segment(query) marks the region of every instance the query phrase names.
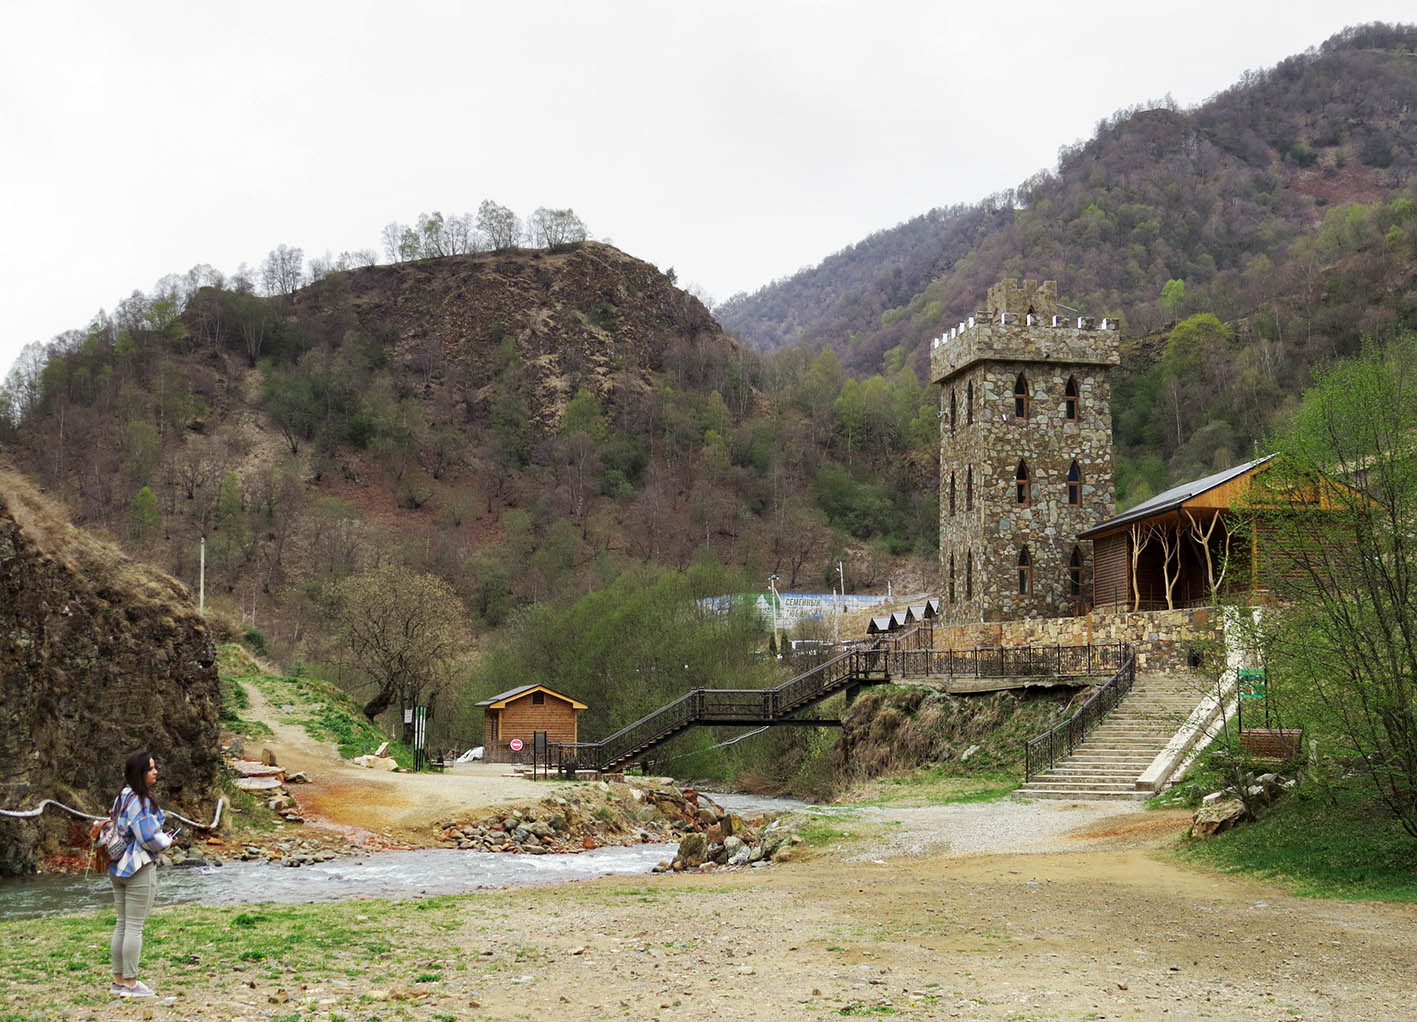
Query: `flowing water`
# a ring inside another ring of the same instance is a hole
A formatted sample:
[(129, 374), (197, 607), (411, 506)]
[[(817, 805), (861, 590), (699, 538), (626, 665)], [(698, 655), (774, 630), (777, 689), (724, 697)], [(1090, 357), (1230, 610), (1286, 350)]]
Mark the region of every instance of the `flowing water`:
[[(673, 858), (676, 845), (651, 843), (628, 847), (610, 846), (573, 854), (523, 855), (443, 849), (384, 852), (295, 867), (262, 862), (231, 861), (220, 867), (165, 867), (159, 874), (158, 903), (234, 904), (266, 901), (287, 903), (381, 897), (401, 898), (466, 892), (497, 887), (564, 882), (614, 874), (648, 874), (657, 862)], [(111, 888), (106, 875), (49, 875), (0, 879), (0, 921), (87, 911), (112, 906)], [(719, 806), (744, 816), (810, 808), (807, 803), (786, 799), (704, 792)]]
[[(406, 898), (509, 886), (563, 882), (614, 874), (648, 874), (656, 863), (673, 857), (676, 845), (651, 843), (627, 847), (609, 846), (574, 854), (523, 855), (442, 849), (389, 852), (333, 860), (294, 868), (263, 862), (232, 861), (220, 867), (164, 867), (159, 874), (158, 903), (235, 904), (249, 902), (304, 902), (380, 897)], [(107, 875), (46, 875), (0, 880), (0, 919), (16, 919), (87, 911), (112, 906), (112, 894)]]

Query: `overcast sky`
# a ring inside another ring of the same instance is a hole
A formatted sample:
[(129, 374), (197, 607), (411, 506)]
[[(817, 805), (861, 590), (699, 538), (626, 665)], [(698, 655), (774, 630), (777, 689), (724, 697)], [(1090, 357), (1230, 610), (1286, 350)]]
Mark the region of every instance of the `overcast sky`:
[(536, 206), (573, 207), (594, 236), (665, 268), (719, 300), (790, 274), (867, 235), (941, 205), (978, 200), (1055, 164), (1058, 148), (1091, 134), (1097, 121), (1120, 108), (1169, 93), (1185, 107), (1354, 23), (1417, 20), (1412, 1), (1197, 2), (1177, 7), (1129, 2), (750, 2), (429, 2), (133, 3), (0, 1), (0, 209), (4, 243), (0, 248), (0, 371), (6, 371), (23, 345), (78, 326), (164, 275), (205, 262), (228, 274), (284, 242), (312, 256), (378, 246), (381, 226), (428, 211), (467, 212), (489, 197), (527, 216)]

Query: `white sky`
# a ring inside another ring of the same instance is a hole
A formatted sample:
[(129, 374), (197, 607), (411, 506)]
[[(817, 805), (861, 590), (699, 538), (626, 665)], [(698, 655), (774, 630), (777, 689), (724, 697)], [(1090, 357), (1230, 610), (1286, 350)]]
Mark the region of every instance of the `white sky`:
[(421, 211), (467, 212), (489, 197), (525, 216), (538, 206), (573, 207), (594, 235), (702, 287), (716, 300), (760, 287), (869, 234), (941, 205), (973, 201), (1054, 165), (1059, 147), (1087, 136), (1112, 111), (1168, 93), (1186, 107), (1355, 23), (1417, 20), (1411, 0), (1197, 1), (1180, 7), (1106, 0), (964, 4), (947, 0), (790, 0), (499, 2), (249, 2), (238, 4), (0, 0), (0, 373), (7, 370), (23, 345), (87, 323), (97, 311), (199, 262), (229, 273), (284, 242), (311, 256), (379, 246), (379, 230), (390, 220), (412, 222)]

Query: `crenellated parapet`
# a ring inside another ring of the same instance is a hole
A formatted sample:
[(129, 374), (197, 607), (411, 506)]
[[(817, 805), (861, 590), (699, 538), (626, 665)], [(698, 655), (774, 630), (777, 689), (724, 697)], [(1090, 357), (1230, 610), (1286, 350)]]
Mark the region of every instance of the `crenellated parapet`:
[(983, 311), (975, 314), (932, 341), (931, 382), (940, 384), (981, 360), (1113, 366), (1120, 364), (1120, 336), (1116, 319), (1029, 313)]

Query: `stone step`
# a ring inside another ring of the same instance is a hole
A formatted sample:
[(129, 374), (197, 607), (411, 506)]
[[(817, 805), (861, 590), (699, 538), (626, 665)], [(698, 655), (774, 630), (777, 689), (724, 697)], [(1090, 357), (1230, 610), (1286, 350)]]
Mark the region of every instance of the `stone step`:
[(1047, 776), (1036, 780), (1030, 784), (1055, 790), (1089, 791), (1096, 790), (1106, 790), (1129, 791), (1135, 790), (1134, 780), (1118, 780), (1107, 778), (1094, 778), (1070, 779)]
[(1147, 798), (1147, 793), (1142, 792), (1101, 789), (1072, 790), (1038, 786), (1026, 786), (1017, 790), (1015, 794), (1021, 797), (1036, 799), (1091, 801), (1137, 801)]
[(1099, 766), (1087, 768), (1055, 767), (1038, 775), (1042, 777), (1055, 778), (1090, 777), (1135, 778), (1139, 775), (1140, 771), (1125, 767), (1108, 768)]

